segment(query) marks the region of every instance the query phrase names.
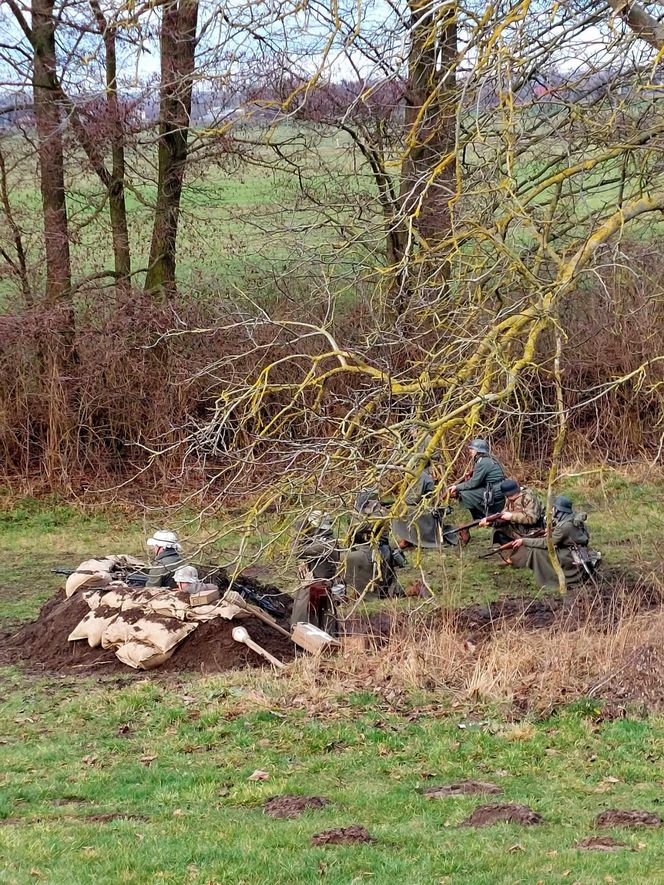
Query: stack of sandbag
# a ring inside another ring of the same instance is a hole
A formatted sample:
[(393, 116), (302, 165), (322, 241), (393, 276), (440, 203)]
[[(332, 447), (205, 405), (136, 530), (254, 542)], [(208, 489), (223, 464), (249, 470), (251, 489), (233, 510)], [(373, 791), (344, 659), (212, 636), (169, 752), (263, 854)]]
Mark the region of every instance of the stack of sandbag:
[(82, 562), (72, 574), (68, 576), (65, 586), (66, 597), (70, 597), (75, 593), (82, 590), (105, 588), (123, 573), (146, 567), (144, 562), (129, 555), (110, 555), (100, 559), (92, 559)]
[(245, 612), (237, 606), (226, 604), (221, 601), (213, 605), (190, 606), (187, 593), (156, 588), (130, 588), (120, 582), (114, 582), (105, 587), (83, 591), (90, 610), (68, 637), (69, 641), (86, 640), (90, 646), (114, 650), (119, 660), (132, 667), (147, 670), (158, 666), (170, 658), (180, 643), (195, 630), (200, 622), (219, 617), (230, 619), (237, 616), (247, 616)]

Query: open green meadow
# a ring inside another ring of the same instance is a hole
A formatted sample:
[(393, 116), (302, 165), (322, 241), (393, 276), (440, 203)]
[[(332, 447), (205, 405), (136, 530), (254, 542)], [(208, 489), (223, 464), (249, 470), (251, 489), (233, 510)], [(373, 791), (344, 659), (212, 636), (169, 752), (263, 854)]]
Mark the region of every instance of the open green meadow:
[[(352, 883), (543, 883), (664, 882), (664, 854), (661, 828), (596, 830), (594, 817), (606, 808), (639, 809), (663, 813), (664, 719), (634, 712), (617, 721), (603, 721), (600, 704), (580, 699), (545, 716), (515, 720), (503, 710), (459, 700), (444, 691), (397, 692), (335, 672), (312, 678), (303, 661), (279, 677), (266, 670), (209, 676), (193, 673), (84, 677), (29, 672), (17, 666), (0, 668), (0, 883), (96, 883)], [(92, 513), (58, 502), (6, 501), (0, 521), (0, 631), (32, 618), (60, 583), (47, 569), (103, 552), (140, 553), (147, 526), (139, 517), (105, 511)], [(593, 538), (608, 564), (641, 572), (659, 568), (664, 488), (659, 480), (642, 481), (600, 470), (565, 481), (567, 489), (589, 513)], [(479, 535), (463, 553), (424, 556), (421, 563), (439, 602), (458, 605), (508, 594), (536, 593), (528, 576), (477, 558), (486, 546)], [(526, 804), (543, 816), (543, 823), (528, 827), (504, 823), (482, 829), (460, 826), (477, 805), (493, 801)], [(322, 796), (330, 803), (293, 820), (271, 819), (262, 809), (265, 799), (284, 794)], [(503, 795), (427, 799), (422, 789), (467, 778), (494, 783)], [(312, 846), (311, 837), (319, 831), (352, 824), (364, 825), (374, 841), (368, 844)], [(574, 847), (580, 839), (607, 834), (626, 844), (615, 852), (585, 851)], [(276, 556), (261, 576), (289, 586), (292, 565), (280, 568)], [(267, 780), (251, 780), (257, 770), (267, 772)], [(413, 562), (404, 582), (418, 576)]]

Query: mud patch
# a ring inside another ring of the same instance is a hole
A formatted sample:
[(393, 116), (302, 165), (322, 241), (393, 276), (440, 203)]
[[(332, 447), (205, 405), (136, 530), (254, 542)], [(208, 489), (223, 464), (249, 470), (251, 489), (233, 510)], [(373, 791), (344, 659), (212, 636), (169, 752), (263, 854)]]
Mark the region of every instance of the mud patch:
[(333, 845), (346, 844), (371, 843), (375, 841), (364, 826), (353, 824), (348, 826), (326, 830), (312, 836), (311, 843), (313, 846), (333, 844)]
[(327, 798), (315, 796), (306, 796), (284, 795), (271, 798), (265, 802), (263, 806), (265, 813), (274, 818), (297, 818), (304, 812), (311, 809), (320, 809), (330, 804)]
[(468, 632), (472, 641), (480, 641), (488, 635), (507, 626), (533, 630), (554, 626), (565, 631), (575, 630), (581, 625), (590, 624), (605, 630), (613, 630), (622, 618), (661, 606), (664, 602), (663, 589), (649, 579), (636, 576), (628, 570), (617, 568), (603, 568), (597, 575), (595, 581), (583, 584), (563, 598), (557, 595), (540, 599), (528, 597), (505, 597), (489, 604), (474, 604), (458, 610), (448, 610), (443, 616), (461, 632)]
[(639, 810), (630, 810), (608, 809), (597, 816), (595, 823), (596, 826), (601, 828), (618, 827), (660, 827), (662, 823), (660, 816), (651, 812)]
[(503, 792), (497, 785), (491, 783), (471, 780), (468, 780), (448, 785), (432, 786), (423, 790), (423, 794), (428, 798), (433, 799), (466, 795), (483, 794), (497, 795)]
[(490, 826), (502, 822), (514, 823), (522, 825), (531, 825), (543, 823), (543, 819), (541, 815), (525, 805), (513, 804), (489, 804), (478, 806), (470, 816), (459, 825), (462, 826), (481, 827)]
[(611, 837), (603, 837), (590, 837), (575, 843), (573, 847), (580, 850), (592, 851), (615, 852), (627, 847), (626, 843), (616, 840)]

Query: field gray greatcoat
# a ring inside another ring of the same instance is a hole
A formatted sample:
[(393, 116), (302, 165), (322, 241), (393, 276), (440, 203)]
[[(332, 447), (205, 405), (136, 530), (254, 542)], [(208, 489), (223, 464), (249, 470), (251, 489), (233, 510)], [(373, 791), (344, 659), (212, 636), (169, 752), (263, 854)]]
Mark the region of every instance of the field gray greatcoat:
[(392, 532), (397, 539), (417, 547), (430, 548), (438, 548), (441, 543), (439, 525), (432, 513), (421, 510), (421, 502), (427, 495), (431, 495), (435, 490), (436, 485), (430, 473), (425, 469), (407, 492), (405, 500), (408, 508), (405, 517), (392, 520)]
[[(470, 511), (474, 519), (497, 513), (504, 509), (505, 498), (500, 489), (500, 483), (505, 477), (504, 469), (498, 460), (491, 456), (485, 455), (480, 455), (475, 459), (471, 477), (457, 484), (456, 490), (460, 503)], [(494, 501), (487, 509), (485, 503), (485, 492), (488, 488), (492, 489)]]
[[(587, 548), (589, 541), (589, 534), (585, 524), (586, 514), (572, 513), (562, 513), (557, 519), (552, 531), (552, 539), (558, 560), (564, 572), (567, 587), (580, 582), (584, 575), (583, 568), (574, 561), (572, 552), (575, 547)], [(523, 538), (523, 546), (511, 552), (509, 557), (513, 566), (522, 568), (526, 567), (532, 570), (538, 586), (556, 589), (559, 587), (558, 578), (549, 556), (546, 537), (539, 538)]]

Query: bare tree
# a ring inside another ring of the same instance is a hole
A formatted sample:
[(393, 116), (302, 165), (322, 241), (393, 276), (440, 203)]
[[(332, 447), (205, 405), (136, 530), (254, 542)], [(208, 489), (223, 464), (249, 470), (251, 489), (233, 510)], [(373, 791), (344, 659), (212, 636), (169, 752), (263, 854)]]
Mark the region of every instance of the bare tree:
[(175, 289), (176, 247), (180, 203), (188, 153), (188, 137), (190, 122), (199, 4), (194, 0), (168, 0), (163, 4), (160, 40), (161, 64), (157, 193), (148, 271), (145, 282), (146, 290), (165, 297)]

